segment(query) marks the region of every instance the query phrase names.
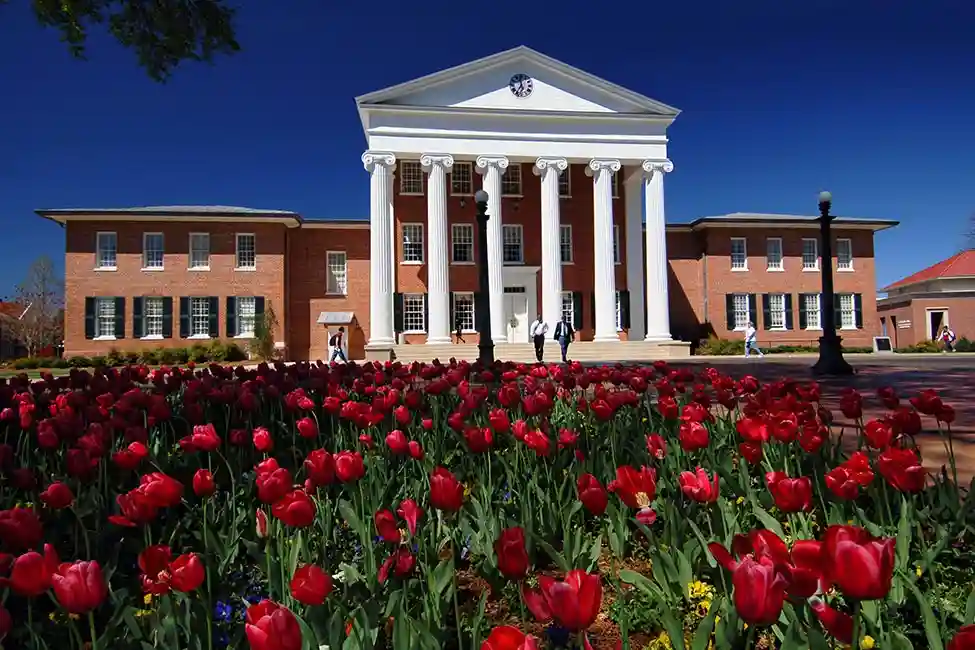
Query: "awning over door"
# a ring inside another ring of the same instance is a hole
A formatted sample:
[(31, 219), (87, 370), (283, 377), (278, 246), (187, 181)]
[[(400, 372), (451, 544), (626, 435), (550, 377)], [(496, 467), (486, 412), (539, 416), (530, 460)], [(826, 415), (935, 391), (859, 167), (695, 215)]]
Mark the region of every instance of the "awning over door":
[(317, 324), (332, 325), (348, 325), (352, 323), (354, 319), (354, 312), (321, 312), (317, 320)]

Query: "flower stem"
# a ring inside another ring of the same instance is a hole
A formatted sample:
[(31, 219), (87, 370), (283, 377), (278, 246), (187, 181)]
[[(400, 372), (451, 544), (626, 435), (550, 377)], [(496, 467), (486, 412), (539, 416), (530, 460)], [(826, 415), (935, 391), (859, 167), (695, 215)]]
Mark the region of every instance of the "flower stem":
[(858, 600), (854, 602), (852, 618), (853, 618), (852, 644), (851, 646), (852, 650), (859, 650), (860, 646), (860, 621), (861, 601)]
[(95, 627), (95, 623), (94, 616), (93, 612), (89, 611), (88, 616), (89, 629), (91, 638), (91, 650), (98, 650), (97, 637)]

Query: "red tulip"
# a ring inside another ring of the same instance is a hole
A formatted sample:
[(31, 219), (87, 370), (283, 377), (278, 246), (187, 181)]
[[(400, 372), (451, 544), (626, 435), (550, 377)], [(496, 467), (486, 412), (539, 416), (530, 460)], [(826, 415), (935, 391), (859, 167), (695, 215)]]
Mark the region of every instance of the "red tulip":
[(245, 630), (251, 650), (301, 650), (303, 643), (301, 628), (292, 612), (283, 606), (268, 600), (264, 600), (247, 608)]
[(547, 576), (539, 576), (539, 590), (533, 590), (523, 587), (523, 596), (530, 611), (541, 622), (546, 622), (554, 618), (563, 627), (571, 631), (576, 632), (588, 629), (594, 622), (599, 612), (602, 594), (601, 580), (598, 574), (589, 574), (581, 570), (571, 570), (566, 576), (564, 582), (558, 582)]
[(464, 432), (464, 436), (469, 448), (472, 453), (484, 453), (489, 451), (493, 444), (493, 433), (491, 429), (487, 427), (475, 427), (471, 426), (466, 428)]
[[(789, 579), (787, 589), (789, 594), (799, 599), (804, 600), (821, 591), (821, 580), (823, 575), (821, 543), (813, 540), (799, 540), (794, 543), (791, 552), (785, 543), (772, 531), (765, 529), (752, 530), (748, 535), (736, 535), (733, 540), (732, 549), (735, 555), (740, 558), (748, 556), (758, 559), (767, 558), (779, 569), (786, 573)], [(708, 549), (721, 566), (733, 573), (740, 565), (724, 547), (716, 543), (710, 543)]]
[(144, 549), (138, 556), (138, 565), (142, 573), (143, 592), (155, 595), (162, 595), (170, 592), (170, 575), (169, 568), (172, 555), (171, 548), (167, 545), (153, 545)]
[(809, 477), (789, 478), (782, 472), (768, 472), (766, 476), (766, 481), (776, 507), (787, 513), (803, 511), (809, 511), (812, 507), (812, 485)]
[(497, 433), (507, 433), (510, 429), (510, 422), (507, 413), (504, 409), (496, 408), (490, 411), (488, 419), (491, 428)]
[(293, 598), (305, 605), (322, 605), (327, 597), (331, 593), (333, 586), (331, 576), (320, 567), (316, 565), (303, 565), (296, 570), (290, 584), (290, 590)]
[(867, 455), (860, 451), (853, 453), (848, 460), (825, 475), (825, 482), (828, 489), (841, 499), (852, 500), (859, 496), (860, 488), (868, 486), (875, 478)]
[(140, 487), (129, 491), (116, 497), (116, 501), (119, 506), (121, 514), (109, 516), (109, 521), (117, 525), (131, 527), (148, 523), (155, 519), (158, 513), (158, 507), (150, 501)]
[(13, 628), (13, 624), (12, 619), (9, 613), (3, 605), (0, 605), (0, 643), (4, 640)]
[(432, 506), (437, 509), (451, 512), (460, 510), (463, 504), (464, 490), (463, 486), (450, 471), (442, 467), (437, 467), (430, 477), (430, 501)]
[(886, 449), (892, 442), (894, 435), (893, 429), (888, 421), (875, 419), (868, 422), (863, 429), (863, 435), (866, 440), (867, 445), (875, 449)]
[(51, 483), (40, 495), (40, 500), (49, 507), (56, 510), (66, 508), (72, 505), (74, 500), (74, 496), (71, 490), (65, 483), (59, 482)]
[(307, 476), (315, 487), (319, 487), (331, 484), (335, 479), (335, 460), (331, 453), (324, 449), (317, 449), (310, 452), (304, 461), (303, 465)]
[(763, 458), (763, 448), (761, 443), (754, 443), (744, 442), (739, 445), (739, 452), (744, 459), (749, 463), (755, 465), (760, 463)]
[(313, 439), (317, 437), (319, 432), (316, 420), (310, 417), (303, 417), (296, 422), (296, 427), (300, 436), (306, 439)]
[(895, 539), (891, 538), (875, 538), (862, 528), (851, 526), (829, 526), (823, 539), (823, 560), (825, 571), (825, 580), (833, 584), (849, 598), (860, 600), (872, 600), (885, 598), (890, 590), (894, 566)]
[(43, 528), (40, 520), (32, 508), (18, 507), (12, 509), (0, 511), (0, 540), (7, 549), (13, 552), (17, 552), (37, 547), (43, 537)]
[(480, 650), (537, 650), (538, 646), (535, 637), (527, 635), (516, 628), (511, 626), (500, 626), (492, 629), (488, 637), (482, 644)]
[[(134, 441), (125, 449), (117, 452), (112, 455), (112, 460), (120, 469), (132, 471), (136, 469), (142, 461), (149, 456), (148, 450), (142, 442)], [(68, 450), (71, 451), (81, 451), (79, 450)], [(68, 472), (74, 475), (74, 472)]]
[(401, 430), (397, 429), (391, 432), (386, 436), (385, 441), (392, 454), (397, 455), (404, 455), (408, 454), (408, 441), (404, 433)]
[(307, 527), (313, 523), (317, 512), (315, 503), (309, 495), (302, 490), (295, 489), (272, 505), (272, 514), (286, 525), (293, 527)]
[(400, 546), (385, 560), (378, 573), (378, 580), (380, 584), (384, 584), (387, 580), (391, 570), (396, 577), (403, 579), (407, 577), (414, 571), (416, 559), (406, 546)]
[(714, 474), (713, 481), (709, 478), (706, 471), (702, 468), (698, 467), (695, 473), (687, 471), (682, 472), (679, 476), (679, 482), (683, 493), (691, 499), (703, 503), (712, 503), (716, 502), (719, 496), (719, 478), (717, 473)]
[(975, 647), (975, 625), (965, 625), (959, 629), (958, 633), (953, 637), (946, 650), (970, 650)]
[(616, 469), (616, 479), (609, 484), (608, 489), (617, 495), (624, 504), (631, 508), (648, 509), (655, 496), (656, 490), (656, 470), (643, 466), (639, 471), (630, 466), (621, 466)]
[(199, 469), (194, 475), (192, 483), (194, 492), (198, 497), (205, 498), (214, 494), (216, 489), (215, 483), (211, 471), (204, 469)]
[(44, 556), (34, 551), (30, 551), (16, 558), (13, 562), (9, 578), (0, 578), (0, 586), (5, 587), (9, 586), (15, 593), (25, 597), (35, 597), (41, 595), (50, 588), (53, 573), (57, 570), (58, 558), (53, 546), (45, 543)]
[(605, 511), (608, 504), (608, 496), (606, 491), (593, 474), (584, 474), (577, 480), (577, 490), (579, 500), (590, 514), (597, 516), (601, 516)]
[(277, 462), (273, 458), (261, 463), (257, 468), (257, 474), (255, 480), (258, 498), (261, 502), (269, 504), (279, 501), (292, 488), (293, 478), (287, 469), (279, 467)]
[(256, 533), (258, 537), (263, 539), (268, 536), (268, 522), (267, 515), (263, 509), (258, 509), (256, 512)]
[(380, 538), (384, 541), (397, 544), (401, 541), (401, 536), (393, 513), (389, 510), (383, 510), (375, 513), (374, 518), (375, 525)]
[(746, 622), (752, 625), (770, 625), (777, 621), (781, 613), (785, 596), (785, 589), (788, 583), (787, 577), (778, 569), (771, 558), (764, 556), (756, 560), (752, 555), (745, 556), (731, 575), (734, 588), (734, 601), (738, 615)]
[(409, 454), (413, 459), (417, 460), (421, 460), (424, 458), (424, 454), (423, 449), (419, 442), (411, 440), (408, 445)]
[(853, 632), (853, 618), (848, 614), (843, 613), (836, 610), (820, 600), (814, 598), (810, 605), (820, 623), (827, 632), (833, 637), (845, 644), (852, 644)]
[(108, 587), (105, 581), (100, 565), (95, 561), (77, 561), (73, 563), (62, 563), (52, 577), (52, 584), (57, 601), (71, 614), (84, 614), (94, 609), (104, 601), (108, 594)]
[(273, 438), (271, 433), (265, 427), (256, 427), (253, 431), (253, 439), (254, 447), (259, 451), (263, 453), (270, 453), (273, 449)]
[(525, 544), (525, 537), (523, 529), (519, 527), (511, 527), (503, 530), (494, 545), (494, 550), (497, 556), (497, 564), (500, 573), (510, 580), (520, 580), (527, 575), (530, 564)]
[(422, 517), (423, 513), (423, 509), (417, 505), (415, 501), (411, 499), (406, 499), (401, 502), (397, 510), (397, 514), (407, 523), (407, 527), (412, 537), (416, 535), (418, 519)]
[(648, 451), (652, 457), (658, 460), (662, 460), (665, 458), (667, 449), (665, 440), (661, 435), (654, 433), (646, 436), (646, 442)]
[(177, 505), (181, 502), (184, 487), (181, 482), (160, 472), (154, 472), (140, 477), (140, 489), (148, 501), (159, 508), (170, 507)]
[(335, 462), (336, 475), (341, 482), (346, 483), (357, 481), (364, 476), (365, 470), (362, 456), (359, 452), (345, 451), (341, 451), (336, 454), (334, 458)]
[(924, 489), (927, 478), (927, 472), (921, 464), (917, 454), (913, 449), (906, 449), (895, 447), (889, 447), (877, 458), (877, 467), (880, 474), (886, 479), (888, 483), (896, 489), (903, 492), (918, 492)]
[(679, 443), (684, 451), (691, 452), (702, 449), (707, 448), (709, 444), (709, 433), (707, 428), (700, 422), (685, 422), (680, 423), (679, 432)]
[(190, 593), (197, 590), (203, 583), (205, 579), (205, 568), (198, 555), (194, 553), (189, 553), (178, 556), (170, 565), (169, 570), (171, 575), (170, 582), (172, 588), (179, 592)]
[(187, 452), (203, 451), (208, 452), (213, 452), (220, 448), (221, 440), (213, 424), (206, 424), (204, 425), (194, 425), (192, 434), (183, 438), (179, 441), (179, 446)]

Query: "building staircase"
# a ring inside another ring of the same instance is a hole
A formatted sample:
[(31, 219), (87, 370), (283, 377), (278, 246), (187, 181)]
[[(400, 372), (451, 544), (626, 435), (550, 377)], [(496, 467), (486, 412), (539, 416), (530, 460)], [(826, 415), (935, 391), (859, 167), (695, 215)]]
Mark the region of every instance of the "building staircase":
[[(690, 356), (688, 343), (677, 341), (652, 342), (640, 341), (596, 342), (587, 341), (571, 343), (568, 356), (570, 360), (586, 363), (637, 362), (650, 362), (663, 359), (685, 358)], [(478, 355), (477, 344), (453, 344), (431, 345), (422, 344), (395, 344), (392, 349), (395, 359), (404, 362), (418, 361), (428, 363), (437, 359), (445, 363), (452, 359), (474, 361)], [(536, 362), (533, 343), (500, 343), (495, 346), (495, 357), (500, 360), (529, 363)], [(558, 342), (546, 340), (544, 362), (560, 362), (560, 351)]]

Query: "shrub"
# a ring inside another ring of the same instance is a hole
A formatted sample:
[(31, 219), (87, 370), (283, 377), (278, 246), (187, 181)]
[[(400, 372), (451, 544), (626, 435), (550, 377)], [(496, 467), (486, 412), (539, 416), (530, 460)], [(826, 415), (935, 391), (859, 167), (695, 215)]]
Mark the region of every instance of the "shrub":
[(256, 321), (255, 326), (255, 337), (250, 348), (260, 360), (267, 361), (275, 359), (277, 355), (274, 343), (275, 333), (278, 323), (272, 303), (268, 300), (263, 316)]
[(965, 337), (961, 337), (955, 341), (955, 350), (959, 352), (971, 352), (975, 351), (975, 344), (971, 341)]
[(150, 365), (156, 365), (158, 362), (159, 349), (145, 349), (140, 352), (139, 357), (139, 363)]
[(906, 353), (938, 353), (942, 351), (942, 345), (935, 341), (924, 341), (913, 345), (897, 349), (897, 352)]
[(698, 354), (709, 356), (723, 356), (744, 355), (744, 340), (735, 340), (723, 339), (716, 337), (710, 337), (698, 347)]
[(69, 366), (75, 368), (84, 368), (92, 366), (92, 361), (90, 357), (84, 356), (75, 356), (68, 359)]

